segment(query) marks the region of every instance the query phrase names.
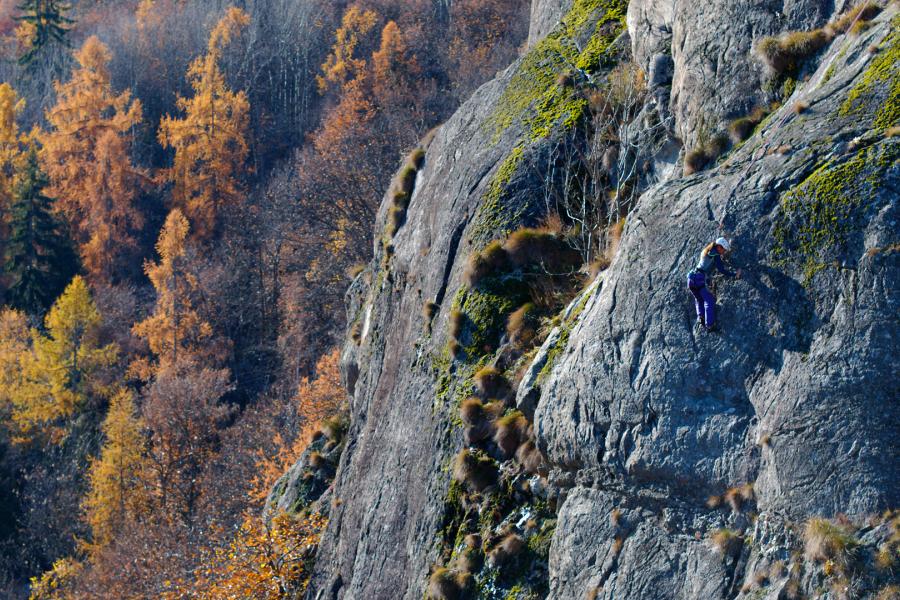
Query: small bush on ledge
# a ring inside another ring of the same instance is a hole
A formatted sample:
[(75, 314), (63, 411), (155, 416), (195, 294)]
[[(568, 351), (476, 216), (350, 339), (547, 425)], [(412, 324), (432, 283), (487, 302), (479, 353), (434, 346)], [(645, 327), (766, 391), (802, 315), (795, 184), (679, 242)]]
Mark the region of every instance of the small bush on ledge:
[(831, 561), (841, 573), (846, 573), (854, 561), (859, 543), (853, 535), (849, 527), (836, 524), (824, 518), (812, 518), (807, 522), (804, 532), (804, 554), (810, 560), (818, 562), (826, 562)]
[(497, 484), (499, 473), (495, 462), (490, 458), (481, 452), (464, 449), (456, 457), (453, 468), (453, 476), (456, 481), (463, 484), (473, 492), (480, 493)]

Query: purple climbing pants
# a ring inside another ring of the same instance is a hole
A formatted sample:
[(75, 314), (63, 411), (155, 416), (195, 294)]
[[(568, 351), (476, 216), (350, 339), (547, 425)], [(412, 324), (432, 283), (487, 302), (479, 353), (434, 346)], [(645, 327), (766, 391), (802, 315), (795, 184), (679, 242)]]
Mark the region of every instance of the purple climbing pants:
[(714, 326), (715, 322), (715, 296), (706, 288), (705, 274), (696, 270), (688, 275), (688, 288), (694, 297), (696, 313), (698, 319), (705, 327), (710, 328)]

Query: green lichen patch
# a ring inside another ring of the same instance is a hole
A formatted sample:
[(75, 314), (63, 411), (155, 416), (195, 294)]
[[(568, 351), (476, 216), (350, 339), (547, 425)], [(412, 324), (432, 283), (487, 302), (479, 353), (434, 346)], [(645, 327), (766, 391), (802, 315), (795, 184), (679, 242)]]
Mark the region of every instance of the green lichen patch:
[(500, 165), (492, 179), (484, 196), (474, 225), (470, 236), (481, 245), (492, 238), (505, 236), (514, 229), (523, 217), (528, 207), (524, 203), (514, 207), (505, 207), (502, 201), (507, 188), (516, 172), (522, 164), (524, 157), (524, 147), (520, 145), (513, 149)]
[[(524, 203), (510, 210), (504, 206), (503, 199), (514, 175), (521, 166), (528, 146), (549, 136), (555, 129), (570, 130), (583, 120), (589, 105), (581, 86), (602, 69), (613, 66), (617, 58), (612, 50), (613, 42), (625, 29), (626, 0), (575, 0), (574, 5), (554, 32), (538, 43), (526, 54), (498, 102), (496, 108), (485, 124), (495, 144), (508, 128), (519, 121), (524, 124), (525, 132), (494, 174), (479, 211), (471, 238), (482, 245), (491, 238), (507, 234), (518, 225), (529, 208)], [(593, 22), (593, 30), (587, 30)]]
[(510, 283), (502, 290), (492, 287), (485, 288), (461, 289), (454, 298), (453, 307), (464, 315), (464, 324), (458, 340), (467, 360), (471, 362), (484, 355), (490, 354), (497, 348), (499, 340), (505, 330), (506, 320), (509, 314), (519, 307), (528, 298), (522, 286)]
[(853, 87), (839, 110), (839, 114), (844, 117), (856, 114), (874, 112), (873, 126), (877, 128), (887, 128), (897, 126), (900, 121), (900, 62), (900, 16), (893, 18), (891, 22), (891, 32), (884, 41), (880, 50), (875, 56), (857, 84)]
[[(546, 137), (560, 122), (567, 127), (573, 126), (584, 112), (587, 102), (575, 87), (559, 80), (561, 73), (576, 71), (582, 77), (591, 75), (612, 58), (607, 55), (611, 44), (625, 28), (625, 16), (628, 2), (624, 0), (575, 0), (572, 8), (553, 32), (533, 47), (523, 59), (501, 98), (495, 111), (488, 122), (496, 142), (508, 127), (520, 119), (525, 122), (529, 138), (533, 141)], [(591, 23), (596, 23), (589, 39), (581, 48), (581, 41)]]
[(839, 257), (846, 249), (850, 235), (862, 229), (878, 196), (880, 188), (889, 169), (897, 169), (900, 152), (900, 142), (889, 140), (882, 144), (863, 149), (843, 162), (830, 161), (822, 165), (800, 184), (787, 192), (781, 200), (781, 210), (776, 219), (774, 232), (775, 242), (774, 255), (781, 265), (786, 265), (799, 263), (803, 271), (805, 283), (809, 283), (813, 276)]
[(560, 335), (556, 343), (548, 351), (545, 363), (538, 375), (537, 382), (540, 383), (549, 375), (556, 361), (565, 349), (568, 344), (572, 329), (583, 311), (592, 294), (584, 293), (576, 306), (571, 312), (567, 319), (560, 323)]

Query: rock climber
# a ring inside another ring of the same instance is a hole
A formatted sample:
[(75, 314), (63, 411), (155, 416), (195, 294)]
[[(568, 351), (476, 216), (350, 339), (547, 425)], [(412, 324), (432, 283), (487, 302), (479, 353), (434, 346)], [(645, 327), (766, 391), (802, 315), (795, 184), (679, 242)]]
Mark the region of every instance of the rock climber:
[(707, 287), (715, 268), (725, 276), (739, 278), (742, 270), (731, 271), (726, 268), (722, 258), (732, 249), (729, 242), (725, 237), (720, 237), (702, 249), (698, 264), (688, 275), (688, 288), (694, 298), (698, 324), (708, 332), (717, 331), (716, 324), (715, 305), (716, 299), (712, 292)]

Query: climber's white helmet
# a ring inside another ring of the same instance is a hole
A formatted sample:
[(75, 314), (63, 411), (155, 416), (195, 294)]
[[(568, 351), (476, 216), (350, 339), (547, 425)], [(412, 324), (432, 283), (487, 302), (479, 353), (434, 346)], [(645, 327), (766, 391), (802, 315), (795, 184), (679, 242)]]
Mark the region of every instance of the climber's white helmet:
[(731, 250), (731, 246), (729, 242), (726, 238), (722, 237), (719, 237), (719, 238), (715, 240), (715, 244), (721, 246), (727, 252)]

